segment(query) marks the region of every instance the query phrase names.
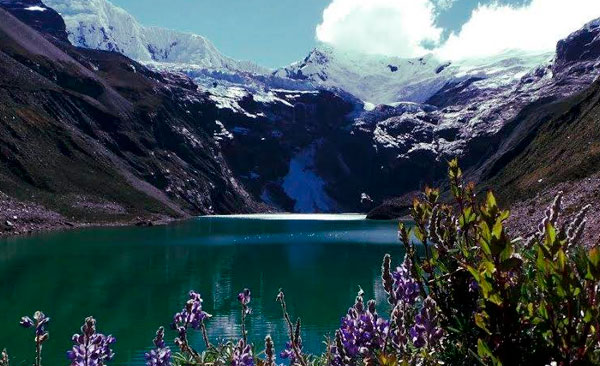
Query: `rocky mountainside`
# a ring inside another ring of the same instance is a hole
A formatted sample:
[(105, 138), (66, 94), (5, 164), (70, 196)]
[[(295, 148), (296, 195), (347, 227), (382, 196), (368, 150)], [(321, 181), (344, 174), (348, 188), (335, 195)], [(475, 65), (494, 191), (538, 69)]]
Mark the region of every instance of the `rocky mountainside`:
[[(531, 211), (535, 200), (540, 201), (537, 207), (543, 207), (560, 189), (572, 191), (568, 199), (572, 205), (583, 202), (595, 202), (597, 198), (594, 186), (597, 167), (593, 143), (596, 132), (598, 101), (598, 83), (594, 82), (600, 73), (600, 20), (594, 20), (558, 43), (555, 57), (552, 63), (534, 70), (523, 77), (510, 93), (494, 95), (479, 95), (471, 85), (448, 88), (448, 96), (440, 95), (439, 101), (449, 100), (451, 96), (460, 101), (461, 95), (468, 96), (470, 103), (458, 113), (468, 113), (471, 105), (487, 105), (488, 116), (496, 118), (483, 120), (500, 122), (489, 133), (485, 132), (467, 142), (462, 157), (467, 164), (470, 178), (498, 191), (505, 201), (511, 203), (520, 214), (518, 219), (529, 225), (544, 213)], [(398, 203), (403, 200), (395, 200), (373, 213), (378, 214), (387, 211), (398, 211)]]
[[(493, 58), (448, 63), (438, 61), (432, 56), (411, 60), (352, 55), (321, 46), (304, 61), (268, 75), (211, 63), (190, 64), (194, 47), (186, 45), (188, 51), (169, 54), (180, 58), (157, 62), (135, 35), (130, 44), (113, 24), (137, 24), (131, 16), (103, 1), (93, 0), (94, 6), (82, 9), (79, 2), (52, 0), (67, 19), (92, 19), (85, 29), (116, 28), (108, 43), (91, 43), (78, 48), (66, 43), (65, 39), (73, 41), (74, 27), (57, 22), (56, 11), (38, 1), (0, 0), (1, 5), (42, 33), (50, 41), (37, 46), (57, 57), (70, 57), (86, 74), (70, 76), (67, 81), (36, 69), (36, 61), (24, 62), (10, 53), (12, 59), (49, 79), (63, 98), (81, 98), (114, 118), (90, 117), (93, 128), (82, 127), (74, 116), (66, 124), (106, 150), (115, 164), (149, 186), (145, 186), (184, 212), (239, 212), (263, 209), (256, 201), (282, 211), (319, 212), (363, 211), (392, 197), (408, 193), (445, 176), (445, 160), (458, 155), (473, 177), (491, 182), (530, 127), (548, 120), (536, 118), (555, 104), (588, 88), (600, 73), (597, 20), (558, 43), (556, 54), (527, 54), (511, 51)], [(65, 124), (62, 116), (74, 113), (71, 109), (46, 118)], [(71, 189), (84, 196), (87, 185), (73, 182)], [(92, 92), (87, 82), (91, 78), (101, 84)], [(132, 52), (143, 64), (118, 54)], [(30, 157), (22, 161), (41, 161), (42, 157)], [(47, 113), (36, 109), (31, 115)], [(405, 199), (392, 201), (401, 204)]]
[(61, 14), (65, 22), (69, 40), (74, 45), (80, 47), (118, 52), (128, 57), (143, 63), (152, 62), (174, 64), (186, 64), (213, 70), (260, 73), (266, 70), (250, 62), (237, 61), (222, 55), (208, 39), (198, 35), (183, 33), (157, 27), (146, 27), (138, 23), (135, 18), (124, 10), (114, 5), (107, 0), (45, 0), (46, 4)]
[[(65, 26), (57, 23), (57, 14), (39, 1), (0, 3), (0, 166), (0, 186), (3, 193), (31, 208), (40, 206), (54, 212), (66, 222), (124, 222), (207, 213), (253, 212), (261, 208), (232, 175), (213, 136), (214, 120), (207, 117), (218, 113), (218, 107), (187, 78), (181, 75), (156, 73), (118, 53), (77, 48), (63, 41), (60, 30)], [(16, 214), (10, 225), (34, 229), (37, 222), (22, 222)], [(18, 20), (15, 16), (44, 32), (43, 35)]]

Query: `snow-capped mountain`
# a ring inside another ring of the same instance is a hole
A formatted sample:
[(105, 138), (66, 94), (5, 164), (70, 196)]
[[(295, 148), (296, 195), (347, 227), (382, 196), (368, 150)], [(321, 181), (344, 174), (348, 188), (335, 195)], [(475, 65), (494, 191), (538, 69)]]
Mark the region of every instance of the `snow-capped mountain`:
[(250, 62), (238, 61), (223, 55), (209, 40), (199, 35), (184, 33), (163, 28), (143, 26), (130, 14), (123, 9), (116, 6), (107, 0), (45, 0), (47, 5), (60, 13), (65, 21), (70, 42), (76, 46), (88, 48), (115, 51), (140, 62), (147, 63), (174, 63), (192, 65), (206, 69), (241, 72), (263, 73), (267, 70)]
[(363, 54), (341, 50), (322, 44), (313, 50), (303, 61), (295, 63), (285, 68), (277, 70), (274, 74), (283, 77), (309, 81), (316, 86), (342, 89), (354, 95), (369, 104), (391, 104), (399, 102), (412, 102), (423, 103), (449, 82), (455, 82), (472, 78), (487, 79), (490, 85), (497, 86), (515, 82), (528, 71), (551, 58), (553, 53), (533, 54), (515, 51), (509, 51), (494, 57), (456, 62), (441, 60), (432, 54), (413, 59)]
[(203, 105), (197, 121), (208, 129), (234, 175), (256, 199), (286, 211), (352, 211), (361, 209), (361, 197), (370, 197), (376, 202), (417, 188), (421, 183), (435, 181), (443, 172), (446, 159), (459, 156), (466, 168), (476, 166), (495, 154), (507, 129), (514, 128), (533, 105), (541, 105), (570, 96), (588, 87), (600, 73), (600, 29), (594, 21), (558, 44), (556, 53), (535, 54), (509, 51), (495, 57), (448, 62), (431, 55), (413, 59), (359, 55), (320, 45), (303, 61), (270, 73), (257, 72), (223, 56), (205, 38), (164, 30), (153, 31), (140, 25), (124, 11), (103, 0), (48, 0), (48, 4), (64, 14), (70, 41), (81, 46), (118, 51), (148, 65), (165, 79), (180, 78), (194, 96), (184, 95), (179, 103), (192, 113), (187, 100), (202, 95)]

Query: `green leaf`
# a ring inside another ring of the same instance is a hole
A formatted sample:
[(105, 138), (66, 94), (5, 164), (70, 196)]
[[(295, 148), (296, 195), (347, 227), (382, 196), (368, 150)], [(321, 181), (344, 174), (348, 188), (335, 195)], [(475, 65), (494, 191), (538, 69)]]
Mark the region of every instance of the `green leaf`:
[(490, 191), (488, 191), (486, 199), (486, 204), (488, 208), (489, 209), (497, 207), (497, 203), (495, 198), (492, 192)]
[(474, 268), (470, 266), (467, 265), (467, 269), (478, 283), (480, 280), (480, 275), (478, 271)]
[(492, 234), (496, 239), (500, 239), (503, 231), (503, 225), (501, 220), (496, 220), (492, 230)]
[(485, 331), (488, 335), (492, 335), (487, 326), (487, 313), (483, 312), (484, 313), (476, 313), (474, 316), (475, 320), (475, 324), (481, 329)]
[(489, 296), (488, 300), (493, 303), (499, 306), (501, 306), (503, 303), (503, 301), (499, 294), (496, 293)]
[(564, 272), (566, 263), (566, 255), (563, 250), (559, 250), (557, 253), (557, 259), (556, 264), (558, 269), (561, 273)]
[(545, 236), (547, 247), (552, 247), (556, 240), (556, 230), (552, 225), (550, 222), (546, 223), (546, 238)]
[(488, 358), (493, 356), (492, 352), (488, 345), (481, 339), (478, 339), (477, 346), (477, 351), (479, 356), (483, 358)]

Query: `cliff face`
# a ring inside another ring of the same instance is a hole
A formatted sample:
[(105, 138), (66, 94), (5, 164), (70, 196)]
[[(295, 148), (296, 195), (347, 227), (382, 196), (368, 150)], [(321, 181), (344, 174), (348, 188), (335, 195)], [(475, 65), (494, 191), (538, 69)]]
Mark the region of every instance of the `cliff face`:
[[(117, 53), (76, 48), (63, 41), (58, 23), (51, 22), (41, 30), (44, 36), (0, 8), (0, 166), (0, 185), (3, 191), (16, 199), (36, 202), (69, 218), (94, 222), (131, 220), (137, 217), (159, 216), (180, 217), (191, 214), (250, 212), (260, 208), (233, 177), (222, 156), (204, 116), (215, 113), (216, 108), (187, 77), (152, 72), (141, 65)], [(53, 15), (50, 11), (7, 9), (35, 27), (40, 18), (25, 16), (23, 11), (37, 11), (41, 14)]]

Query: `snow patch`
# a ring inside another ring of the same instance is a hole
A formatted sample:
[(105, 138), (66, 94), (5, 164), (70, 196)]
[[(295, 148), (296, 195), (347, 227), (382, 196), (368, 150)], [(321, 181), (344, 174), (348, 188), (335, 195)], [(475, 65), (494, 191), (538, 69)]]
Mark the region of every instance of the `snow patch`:
[(219, 131), (214, 131), (214, 136), (215, 140), (220, 141), (225, 140), (223, 139), (233, 140), (234, 137), (232, 133), (227, 130), (222, 122), (216, 120), (215, 123), (220, 129)]
[(36, 11), (43, 12), (47, 10), (48, 9), (43, 7), (37, 6), (31, 6), (24, 8), (24, 10), (29, 11)]
[(282, 187), (284, 191), (289, 197), (295, 201), (294, 211), (299, 212), (328, 212), (335, 211), (337, 205), (334, 200), (330, 197), (325, 190), (325, 183), (323, 179), (315, 173), (314, 160), (317, 147), (313, 144), (296, 155), (290, 162), (290, 166), (288, 174), (284, 177)]

